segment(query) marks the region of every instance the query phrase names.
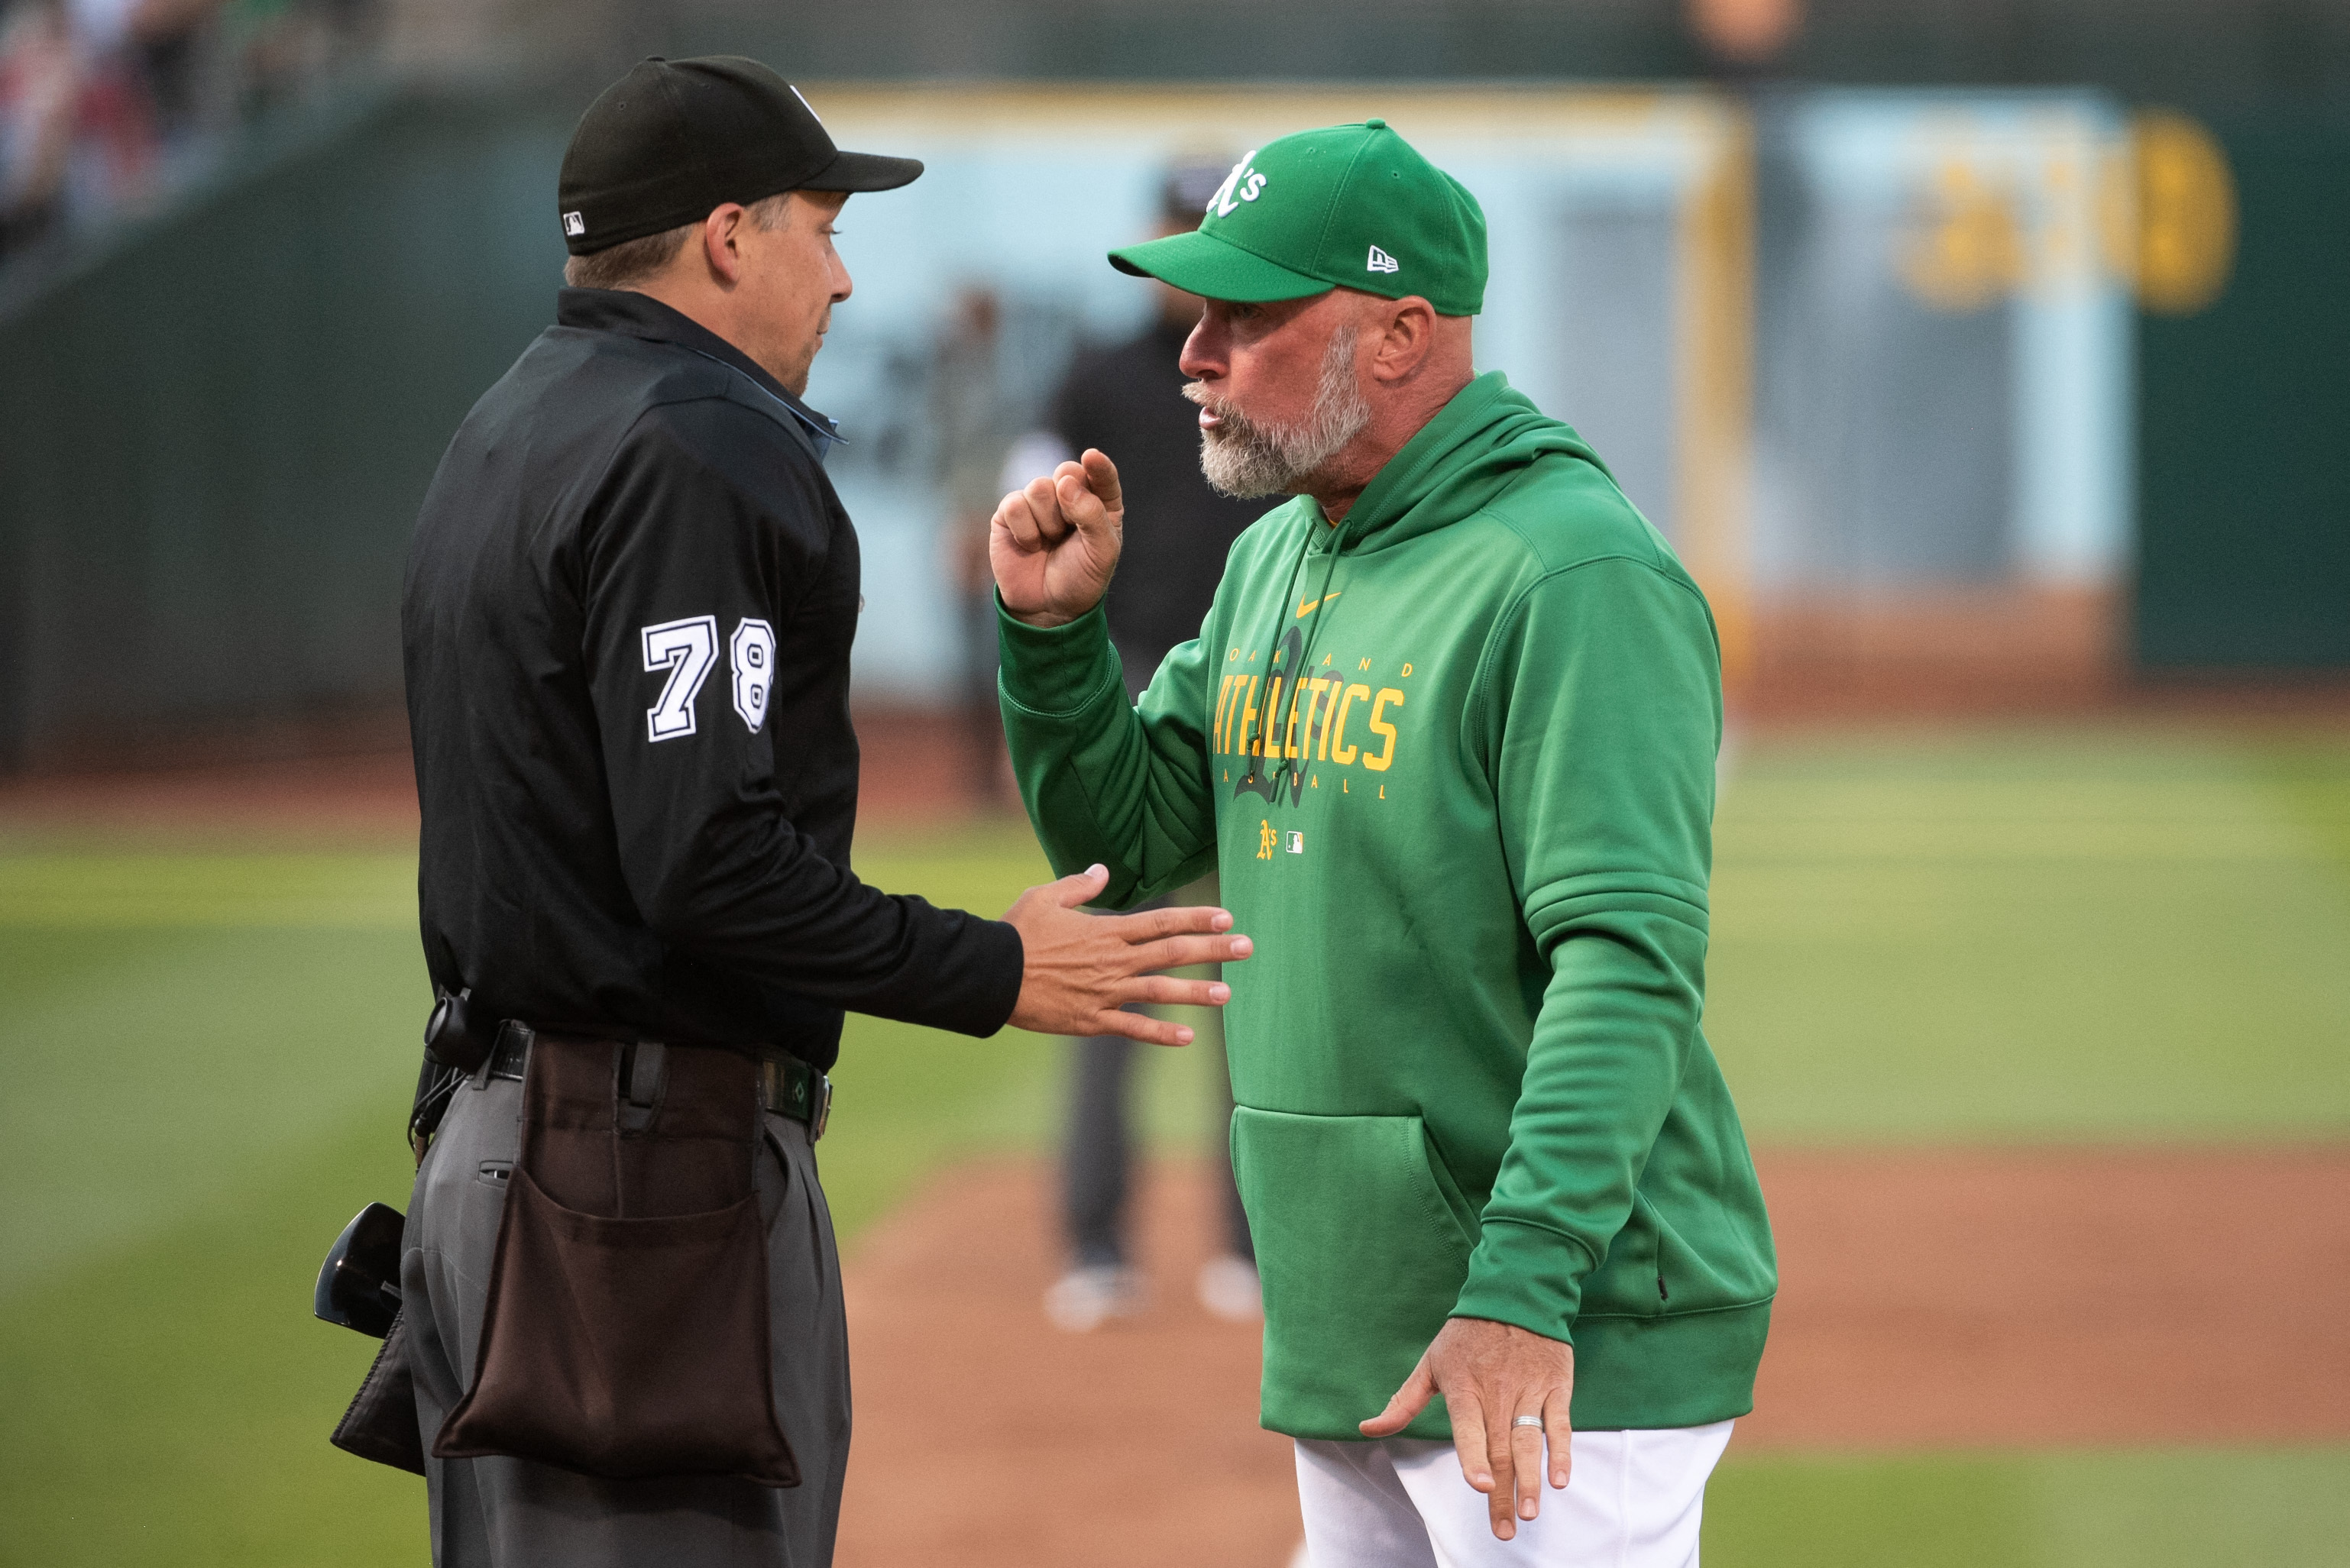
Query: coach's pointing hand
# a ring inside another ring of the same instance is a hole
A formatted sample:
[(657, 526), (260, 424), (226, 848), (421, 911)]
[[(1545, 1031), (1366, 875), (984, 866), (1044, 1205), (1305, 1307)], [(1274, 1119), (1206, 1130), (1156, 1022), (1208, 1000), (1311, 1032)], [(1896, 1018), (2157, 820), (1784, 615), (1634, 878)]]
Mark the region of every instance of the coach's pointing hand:
[(1132, 1002), (1222, 1006), (1231, 992), (1222, 982), (1182, 980), (1151, 971), (1247, 958), (1253, 949), (1250, 938), (1229, 934), (1233, 917), (1222, 909), (1208, 907), (1167, 908), (1127, 916), (1088, 916), (1079, 907), (1100, 895), (1109, 877), (1098, 864), (1085, 872), (1026, 890), (1003, 917), (1021, 933), (1024, 950), (1024, 976), (1011, 1023), (1035, 1032), (1083, 1037), (1116, 1033), (1165, 1045), (1189, 1045), (1194, 1033), (1187, 1027), (1120, 1009)]
[(1003, 604), (1014, 617), (1035, 627), (1050, 628), (1076, 620), (1100, 601), (1114, 572), (1122, 546), (1123, 503), (1117, 468), (1107, 454), (1089, 448), (1079, 462), (1063, 462), (1055, 472), (1004, 496), (993, 517), (990, 532), (990, 560)]
[[(1565, 1488), (1570, 1473), (1571, 1410), (1573, 1346), (1504, 1323), (1457, 1316), (1448, 1320), (1407, 1380), (1378, 1416), (1359, 1426), (1373, 1439), (1395, 1437), (1440, 1392), (1446, 1399), (1462, 1475), (1472, 1488), (1487, 1494), (1493, 1534), (1503, 1541), (1513, 1538), (1517, 1520), (1532, 1521), (1538, 1516), (1545, 1440), (1551, 1487)], [(1519, 1424), (1519, 1417), (1539, 1417), (1539, 1423)]]

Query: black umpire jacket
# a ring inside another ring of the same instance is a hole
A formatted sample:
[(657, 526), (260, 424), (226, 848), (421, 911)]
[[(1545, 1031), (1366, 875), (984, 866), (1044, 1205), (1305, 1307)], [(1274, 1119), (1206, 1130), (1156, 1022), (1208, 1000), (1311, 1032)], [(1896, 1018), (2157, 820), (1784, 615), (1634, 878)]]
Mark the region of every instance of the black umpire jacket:
[(475, 1016), (519, 1018), (543, 1029), (693, 1044), (781, 1044), (820, 1068), (834, 1062), (844, 1008), (984, 1035), (1006, 1022), (1022, 982), (1023, 944), (1011, 926), (866, 887), (848, 868), (859, 765), (847, 705), (849, 652), (860, 603), (858, 537), (821, 466), (833, 431), (739, 350), (668, 306), (637, 293), (563, 289), (556, 318), (466, 417), (434, 475), (411, 546), (401, 610), (407, 694), (422, 819), (419, 880), (423, 947), (435, 985), (473, 991)]

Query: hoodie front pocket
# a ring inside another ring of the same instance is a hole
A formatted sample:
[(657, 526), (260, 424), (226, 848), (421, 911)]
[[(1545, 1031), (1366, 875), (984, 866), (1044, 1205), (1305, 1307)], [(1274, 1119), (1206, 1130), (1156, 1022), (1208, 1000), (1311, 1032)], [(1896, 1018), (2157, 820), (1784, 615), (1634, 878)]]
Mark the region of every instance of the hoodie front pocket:
[[(1474, 1234), (1440, 1184), (1423, 1123), (1418, 1116), (1324, 1116), (1243, 1108), (1236, 1109), (1232, 1132), (1234, 1167), (1254, 1241), (1264, 1298), (1263, 1422), (1268, 1428), (1301, 1438), (1360, 1438), (1356, 1424), (1378, 1413), (1445, 1322), (1465, 1278)], [(1406, 1436), (1440, 1438), (1450, 1434), (1440, 1398), (1414, 1422)]]

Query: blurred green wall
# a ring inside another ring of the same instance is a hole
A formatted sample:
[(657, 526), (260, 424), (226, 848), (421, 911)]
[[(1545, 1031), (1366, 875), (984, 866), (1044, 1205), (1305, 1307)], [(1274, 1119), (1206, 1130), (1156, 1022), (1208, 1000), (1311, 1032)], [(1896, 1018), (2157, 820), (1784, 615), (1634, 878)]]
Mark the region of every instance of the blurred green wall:
[(2223, 294), (2205, 310), (2186, 317), (2143, 316), (2140, 327), (2139, 547), (2135, 598), (2137, 659), (2142, 667), (2191, 669), (2350, 667), (2350, 111), (2278, 106), (2217, 116), (2210, 122), (2233, 173), (2239, 213), (2235, 267)]
[(400, 694), (396, 590), (412, 516), (441, 451), (465, 410), (549, 317), (563, 254), (550, 219), (551, 179), (571, 118), (532, 99), (379, 89), (289, 127), (248, 151), (234, 175), (202, 185), (85, 252), (69, 275), (36, 280), (0, 309), (0, 765), (134, 760), (137, 747), (183, 733), (305, 722), (397, 705)]

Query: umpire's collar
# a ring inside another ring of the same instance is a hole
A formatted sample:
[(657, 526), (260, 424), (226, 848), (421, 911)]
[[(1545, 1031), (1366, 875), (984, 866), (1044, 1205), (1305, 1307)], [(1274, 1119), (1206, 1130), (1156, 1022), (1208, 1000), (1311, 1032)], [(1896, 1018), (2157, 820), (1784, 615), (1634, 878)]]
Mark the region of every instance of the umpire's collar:
[(674, 344), (735, 369), (750, 378), (760, 389), (773, 397), (805, 427), (820, 457), (841, 438), (836, 421), (806, 405), (741, 349), (676, 309), (647, 295), (632, 291), (565, 287), (558, 290), (557, 323), (567, 327), (613, 332), (647, 340)]

